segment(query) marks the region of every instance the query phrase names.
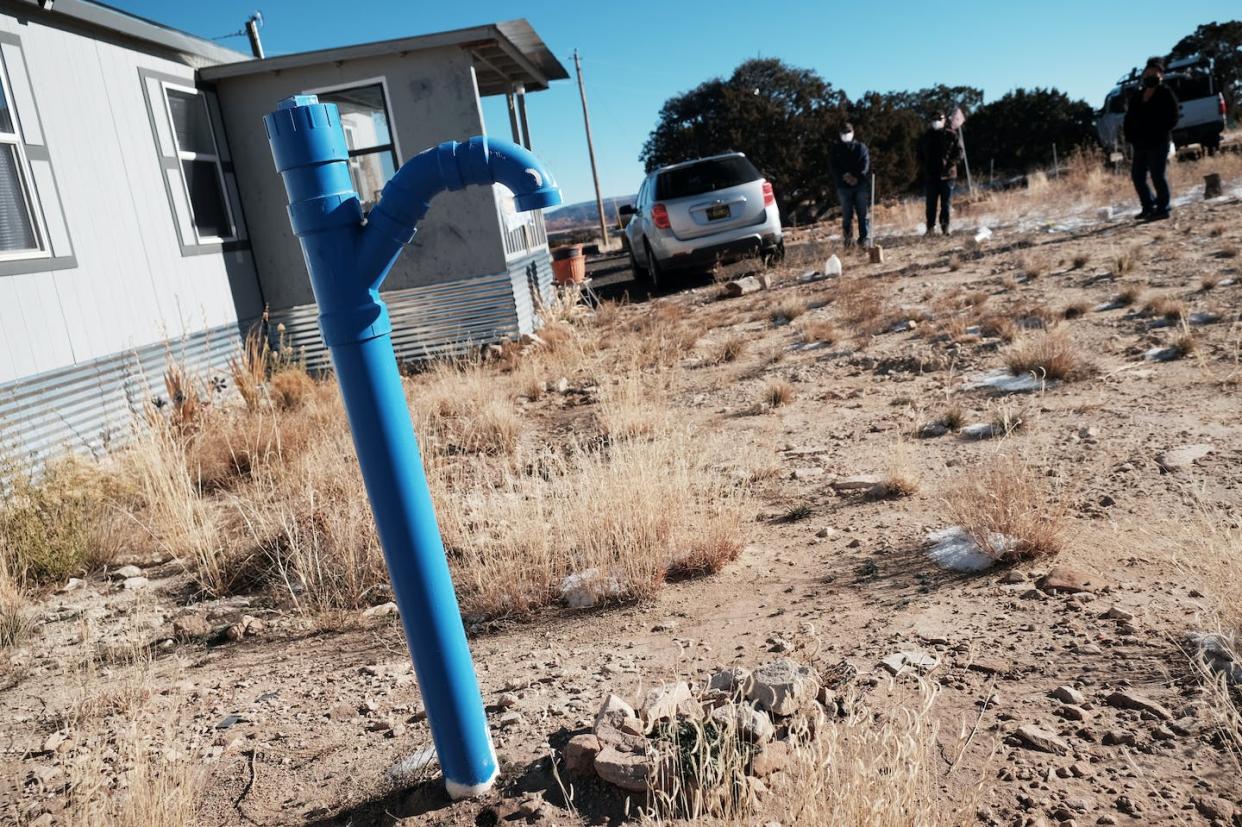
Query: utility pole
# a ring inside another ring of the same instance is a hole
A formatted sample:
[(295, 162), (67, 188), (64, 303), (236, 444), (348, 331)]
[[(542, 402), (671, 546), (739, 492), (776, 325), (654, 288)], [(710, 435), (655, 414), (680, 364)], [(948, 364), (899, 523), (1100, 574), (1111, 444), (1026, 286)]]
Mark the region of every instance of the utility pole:
[(601, 237), (601, 251), (609, 246), (609, 236), (603, 202), (600, 188), (586, 96), (579, 53), (575, 48), (574, 53), (574, 60), (583, 112), (586, 137), (594, 184)]
[(257, 11), (245, 22), (245, 31), (249, 39), (253, 56), (258, 59), (264, 59), (264, 53), (258, 30), (262, 26), (263, 22), (261, 13)]

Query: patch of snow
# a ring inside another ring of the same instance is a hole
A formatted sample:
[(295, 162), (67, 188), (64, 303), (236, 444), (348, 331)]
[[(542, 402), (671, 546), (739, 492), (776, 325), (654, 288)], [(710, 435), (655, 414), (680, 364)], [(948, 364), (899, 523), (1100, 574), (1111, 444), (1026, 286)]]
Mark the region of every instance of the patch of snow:
[(1029, 393), (1043, 390), (1051, 384), (1030, 373), (1015, 376), (1006, 369), (1000, 368), (967, 378), (964, 385), (966, 390), (985, 388), (1004, 394), (1015, 393)]
[[(959, 525), (928, 533), (927, 556), (938, 565), (948, 570), (960, 572), (977, 572), (987, 570), (996, 564), (996, 560), (982, 550), (976, 541)], [(1008, 538), (999, 534), (994, 536), (993, 542), (1002, 548), (1006, 548), (1013, 542)]]

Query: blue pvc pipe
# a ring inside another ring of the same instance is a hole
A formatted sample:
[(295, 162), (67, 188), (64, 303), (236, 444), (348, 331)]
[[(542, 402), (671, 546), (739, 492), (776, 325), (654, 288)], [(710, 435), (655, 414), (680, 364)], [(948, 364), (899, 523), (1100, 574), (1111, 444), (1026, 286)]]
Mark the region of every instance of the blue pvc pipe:
[(390, 337), (391, 323), (378, 289), (437, 193), (477, 184), (501, 183), (513, 191), (519, 211), (560, 204), (560, 193), (550, 175), (530, 152), (512, 143), (476, 137), (464, 143), (448, 142), (413, 157), (394, 175), (365, 221), (347, 169), (348, 152), (336, 105), (319, 103), (314, 95), (284, 99), (264, 120), (276, 165), (288, 190), (291, 225), (300, 239), (319, 310), (322, 335), (330, 349), (356, 449), (448, 792), (454, 799), (478, 795), (490, 788), (498, 771), (482, 701)]

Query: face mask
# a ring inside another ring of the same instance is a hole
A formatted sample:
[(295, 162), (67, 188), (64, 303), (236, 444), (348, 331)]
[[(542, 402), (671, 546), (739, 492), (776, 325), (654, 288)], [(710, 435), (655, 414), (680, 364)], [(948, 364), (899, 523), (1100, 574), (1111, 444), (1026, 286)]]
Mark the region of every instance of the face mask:
[(932, 128), (936, 130), (940, 130), (944, 128), (946, 122), (942, 119), (938, 119), (931, 122)]
[(1148, 88), (1153, 88), (1159, 85), (1160, 79), (1156, 76), (1150, 75), (1143, 78), (1143, 85)]
[(847, 143), (852, 141), (855, 133), (849, 132), (845, 133), (841, 133), (840, 136), (841, 141)]

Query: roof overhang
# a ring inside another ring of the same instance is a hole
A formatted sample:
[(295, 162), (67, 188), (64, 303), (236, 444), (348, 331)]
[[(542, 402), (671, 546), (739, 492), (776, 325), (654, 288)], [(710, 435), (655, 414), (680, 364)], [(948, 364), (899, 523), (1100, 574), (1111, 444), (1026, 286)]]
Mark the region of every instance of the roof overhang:
[(218, 63), (230, 63), (248, 59), (245, 54), (210, 41), (100, 3), (80, 0), (10, 0), (3, 5), (20, 7), (34, 19), (45, 20), (52, 23), (59, 19), (92, 29), (107, 31), (122, 37), (153, 45), (165, 53), (171, 52), (185, 63), (196, 67)]
[(509, 93), (520, 85), (530, 92), (547, 89), (550, 81), (570, 78), (568, 72), (537, 35), (525, 18), (450, 31), (272, 57), (261, 60), (248, 60), (203, 68), (199, 75), (208, 82), (329, 63), (385, 56), (403, 56), (414, 52), (447, 47), (459, 48), (471, 55), (481, 96)]

